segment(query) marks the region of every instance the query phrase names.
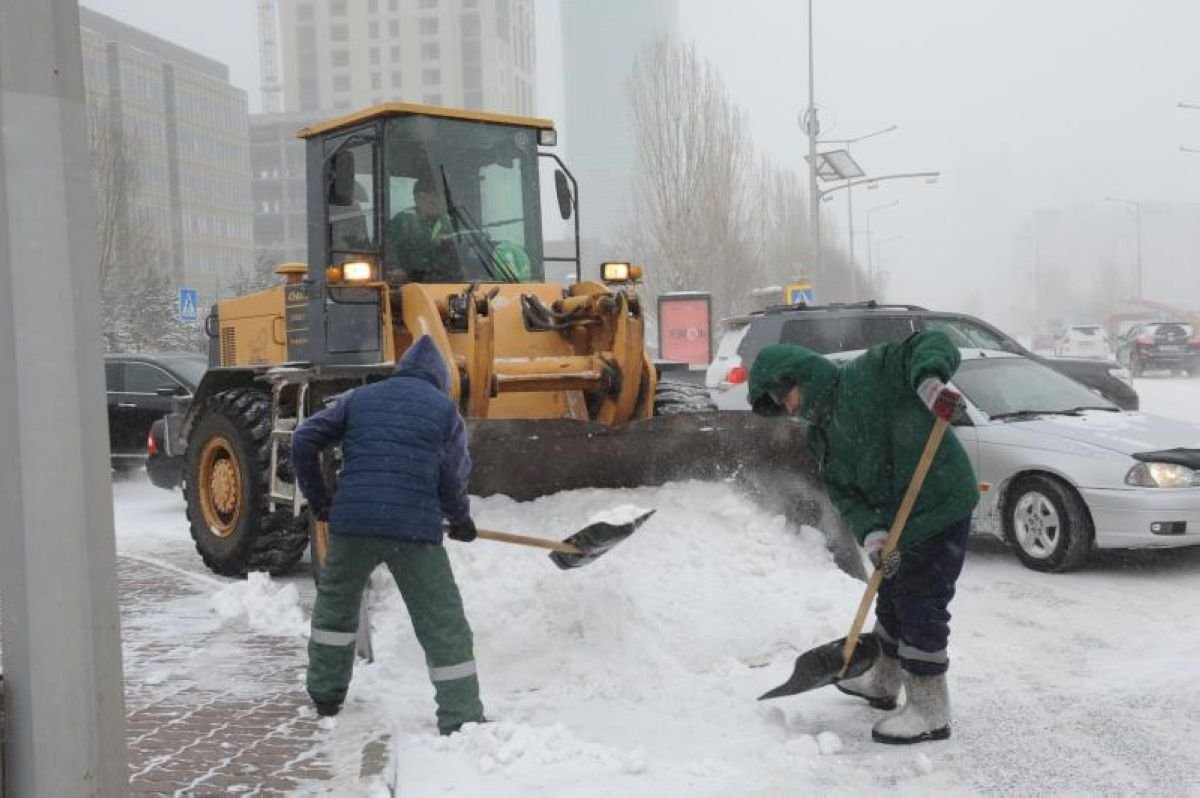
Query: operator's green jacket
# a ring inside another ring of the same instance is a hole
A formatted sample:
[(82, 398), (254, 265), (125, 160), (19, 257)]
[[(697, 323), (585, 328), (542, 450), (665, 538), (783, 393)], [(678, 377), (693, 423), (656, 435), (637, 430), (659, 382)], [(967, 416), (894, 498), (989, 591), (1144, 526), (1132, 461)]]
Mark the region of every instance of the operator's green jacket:
[[(901, 342), (878, 345), (841, 367), (809, 349), (778, 344), (764, 349), (752, 366), (749, 395), (752, 404), (781, 378), (799, 385), (804, 395), (800, 415), (810, 422), (809, 446), (818, 463), (827, 492), (860, 543), (874, 529), (888, 529), (898, 510), (935, 420), (915, 390), (929, 376), (948, 382), (960, 364), (960, 354), (945, 333), (924, 330)], [(900, 550), (907, 549), (971, 514), (979, 498), (977, 479), (964, 449), (953, 432), (946, 434), (940, 446), (900, 540)]]

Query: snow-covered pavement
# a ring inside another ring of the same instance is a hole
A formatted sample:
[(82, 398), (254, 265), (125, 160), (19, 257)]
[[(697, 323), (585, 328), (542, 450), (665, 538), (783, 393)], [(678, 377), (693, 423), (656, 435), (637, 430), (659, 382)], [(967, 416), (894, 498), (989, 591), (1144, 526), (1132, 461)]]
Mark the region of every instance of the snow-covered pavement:
[[(630, 504), (659, 511), (633, 538), (589, 568), (560, 573), (541, 553), (494, 543), (448, 544), (473, 628), (487, 712), (499, 721), (446, 739), (436, 737), (424, 663), (396, 590), (379, 571), (372, 597), (377, 662), (357, 670), (347, 706), (337, 719), (313, 729), (298, 680), (304, 661), (304, 620), (313, 595), (308, 575), (243, 583), (210, 578), (190, 547), (179, 494), (163, 493), (138, 478), (114, 484), (119, 552), (128, 563), (172, 575), (188, 595), (141, 606), (126, 622), (126, 668), (131, 694), (146, 702), (175, 682), (220, 688), (256, 640), (280, 662), (271, 690), (293, 688), (300, 700), (281, 702), (280, 726), (302, 729), (308, 750), (296, 757), (313, 793), (385, 794), (389, 770), (407, 795), (801, 795), (839, 793), (973, 794), (1200, 795), (1200, 695), (1193, 686), (1200, 653), (1200, 549), (1099, 555), (1080, 573), (1047, 576), (1024, 569), (1000, 544), (982, 538), (973, 543), (954, 605), (951, 682), (955, 734), (949, 742), (897, 749), (873, 744), (868, 733), (878, 713), (830, 689), (762, 704), (754, 697), (786, 678), (796, 652), (845, 634), (863, 586), (836, 570), (816, 530), (794, 532), (727, 486), (688, 483), (628, 491), (580, 491), (520, 505), (502, 498), (474, 501), (480, 526), (561, 537), (607, 509)], [(1144, 410), (1200, 422), (1200, 380), (1138, 380)], [(161, 647), (174, 635), (188, 656), (151, 659), (139, 654), (148, 634)], [(394, 754), (387, 768), (366, 767), (384, 740)], [(249, 792), (260, 782), (250, 772), (243, 781)], [(254, 694), (254, 678), (238, 690)], [(197, 651), (195, 633), (208, 642)]]

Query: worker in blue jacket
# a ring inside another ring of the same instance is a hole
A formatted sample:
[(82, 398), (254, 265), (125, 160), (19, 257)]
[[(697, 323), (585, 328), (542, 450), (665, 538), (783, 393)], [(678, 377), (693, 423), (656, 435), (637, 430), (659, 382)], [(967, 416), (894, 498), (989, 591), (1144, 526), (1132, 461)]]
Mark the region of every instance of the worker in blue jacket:
[[(334, 715), (341, 709), (351, 677), (360, 603), (369, 576), (380, 562), (388, 565), (408, 609), (418, 641), (424, 649), (435, 694), (439, 732), (450, 735), (466, 723), (484, 721), (471, 632), (447, 555), (443, 545), (443, 519), (449, 520), (448, 536), (467, 543), (477, 537), (467, 495), (471, 467), (464, 421), (447, 393), (449, 377), (443, 358), (432, 340), (424, 335), (407, 350), (391, 378), (353, 390), (300, 425), (293, 435), (292, 459), (297, 482), (315, 516), (331, 525), (328, 555), (319, 583), (310, 636), (307, 688), (320, 716)], [(320, 452), (341, 443), (343, 464), (335, 495), (330, 495), (321, 473)]]

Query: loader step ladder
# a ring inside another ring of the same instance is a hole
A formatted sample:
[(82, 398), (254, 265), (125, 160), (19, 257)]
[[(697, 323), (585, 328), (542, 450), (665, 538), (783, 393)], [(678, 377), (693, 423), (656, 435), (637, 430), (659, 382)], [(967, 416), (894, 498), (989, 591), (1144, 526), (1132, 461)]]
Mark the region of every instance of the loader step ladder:
[[(294, 515), (298, 515), (304, 504), (304, 498), (295, 483), (294, 473), (292, 482), (281, 479), (279, 473), (280, 459), (284, 450), (290, 451), (290, 442), (295, 429), (304, 421), (308, 384), (300, 385), (298, 398), (295, 404), (295, 416), (280, 416), (283, 405), (275, 395), (272, 410), (272, 426), (270, 436), (270, 501), (275, 504), (290, 506)], [(276, 391), (280, 390), (281, 385), (276, 385)]]

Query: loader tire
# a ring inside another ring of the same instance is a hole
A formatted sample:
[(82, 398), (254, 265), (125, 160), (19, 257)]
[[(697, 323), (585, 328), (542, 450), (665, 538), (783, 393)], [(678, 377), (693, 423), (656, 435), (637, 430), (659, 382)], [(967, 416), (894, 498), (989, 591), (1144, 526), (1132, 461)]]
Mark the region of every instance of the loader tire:
[(662, 380), (657, 384), (654, 402), (654, 416), (712, 411), (717, 409), (709, 391), (704, 385)]
[(250, 571), (266, 571), (276, 576), (290, 572), (301, 558), (308, 541), (307, 522), (285, 510), (271, 512), (269, 499), (270, 431), (271, 406), (269, 396), (261, 390), (240, 388), (218, 393), (208, 398), (188, 442), (183, 487), (191, 533), (199, 554), (212, 572), (225, 576), (243, 576)]

